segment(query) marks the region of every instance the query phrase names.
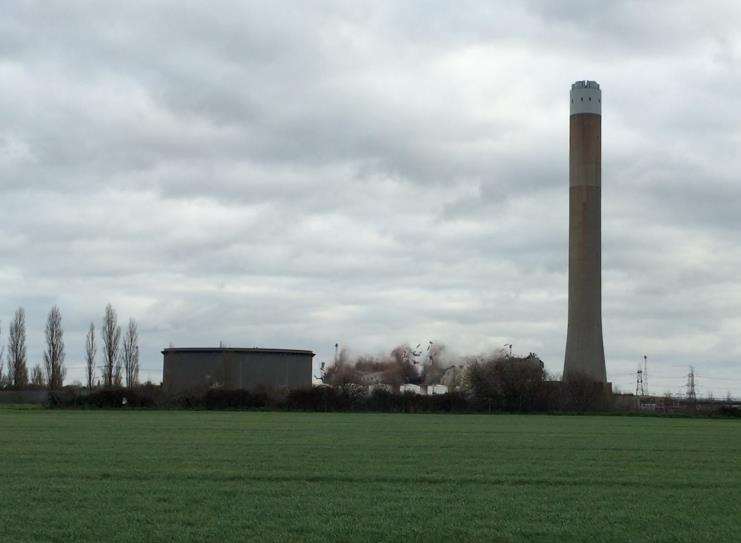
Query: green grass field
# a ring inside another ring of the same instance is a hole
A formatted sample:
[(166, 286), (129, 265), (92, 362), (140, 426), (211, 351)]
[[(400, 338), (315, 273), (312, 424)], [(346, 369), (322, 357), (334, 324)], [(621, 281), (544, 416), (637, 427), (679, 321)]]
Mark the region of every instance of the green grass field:
[(346, 414), (156, 411), (62, 411), (1, 408), (0, 413), (0, 540), (5, 541), (282, 541), (379, 540), (578, 541), (741, 541), (741, 421), (626, 417)]

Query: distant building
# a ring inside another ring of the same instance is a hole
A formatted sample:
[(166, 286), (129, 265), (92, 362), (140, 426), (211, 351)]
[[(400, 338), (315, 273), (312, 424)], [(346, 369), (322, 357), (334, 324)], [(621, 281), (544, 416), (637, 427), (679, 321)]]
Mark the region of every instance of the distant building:
[(422, 389), (419, 385), (413, 384), (404, 384), (399, 387), (399, 392), (403, 393), (408, 392), (416, 394), (423, 394)]
[(314, 353), (308, 350), (255, 348), (218, 348), (168, 348), (162, 351), (164, 357), (163, 370), (163, 389), (172, 393), (203, 390), (211, 388), (238, 389), (254, 390), (261, 388), (274, 389), (312, 387), (312, 361)]
[(427, 387), (427, 395), (445, 394), (449, 392), (447, 385), (438, 384), (434, 384), (436, 385), (431, 385)]

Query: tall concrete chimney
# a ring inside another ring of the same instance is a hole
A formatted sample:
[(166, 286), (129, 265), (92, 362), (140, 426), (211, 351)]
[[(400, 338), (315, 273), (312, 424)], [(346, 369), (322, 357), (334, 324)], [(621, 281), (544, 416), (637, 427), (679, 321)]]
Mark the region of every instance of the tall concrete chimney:
[(569, 291), (568, 326), (563, 376), (564, 380), (581, 375), (597, 382), (607, 382), (603, 342), (601, 304), (601, 89), (596, 81), (578, 81), (572, 85), (570, 95), (570, 146), (569, 169), (570, 200), (569, 249)]

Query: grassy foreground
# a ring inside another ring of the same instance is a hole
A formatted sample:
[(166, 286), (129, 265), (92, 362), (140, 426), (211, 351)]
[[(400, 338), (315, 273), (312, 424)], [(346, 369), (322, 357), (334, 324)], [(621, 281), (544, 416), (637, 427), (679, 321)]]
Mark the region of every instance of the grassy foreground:
[(734, 541), (741, 532), (741, 421), (623, 417), (259, 413), (249, 412), (129, 411), (55, 411), (0, 408), (0, 531), (5, 541), (329, 541), (333, 540), (626, 541)]

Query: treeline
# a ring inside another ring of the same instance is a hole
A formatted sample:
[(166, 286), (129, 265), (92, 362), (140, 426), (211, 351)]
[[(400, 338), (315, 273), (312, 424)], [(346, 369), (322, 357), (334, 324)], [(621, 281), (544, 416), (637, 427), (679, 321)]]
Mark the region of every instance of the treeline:
[[(257, 391), (213, 389), (197, 394), (167, 395), (159, 385), (147, 384), (130, 389), (120, 388), (97, 389), (90, 391), (68, 387), (63, 390), (49, 392), (49, 406), (55, 408), (132, 408), (165, 409), (245, 410), (328, 412), (444, 413), (572, 413), (620, 411), (600, 387), (595, 387), (593, 383), (572, 381), (568, 383), (550, 382), (546, 396), (531, 404), (516, 402), (508, 404), (500, 395), (497, 399), (460, 390), (442, 394), (424, 395), (407, 392), (395, 392), (381, 388), (370, 390), (355, 386), (343, 387), (319, 386), (310, 388), (278, 391)], [(685, 415), (741, 418), (741, 408), (729, 405), (719, 405), (706, 409), (677, 411), (673, 413)], [(662, 412), (649, 412), (643, 414), (656, 415)]]
[(549, 380), (542, 363), (537, 357), (515, 357), (499, 355), (472, 360), (465, 368), (456, 386), (441, 394), (419, 394), (412, 392), (403, 392), (386, 385), (367, 386), (351, 382), (289, 390), (262, 390), (256, 391), (213, 389), (183, 394), (169, 395), (160, 386), (150, 385), (127, 390), (122, 388), (102, 389), (91, 392), (83, 390), (52, 395), (51, 404), (58, 407), (142, 407), (228, 409), (258, 409), (328, 411), (433, 412), (539, 412), (606, 410), (611, 409), (611, 396), (605, 385), (585, 379), (572, 379), (567, 382)]
[(234, 409), (290, 410), (330, 412), (483, 413), (506, 412), (562, 412), (607, 411), (611, 406), (603, 388), (584, 384), (552, 382), (532, 401), (513, 395), (514, 401), (501, 396), (481, 395), (462, 390), (440, 394), (426, 395), (409, 392), (395, 392), (382, 388), (371, 390), (353, 386), (341, 387), (321, 386), (290, 390), (257, 391), (213, 389), (200, 393), (168, 395), (158, 385), (144, 385), (133, 389), (117, 388), (99, 389), (91, 391), (68, 389), (50, 394), (49, 407), (99, 408)]
[[(21, 307), (16, 310), (9, 326), (6, 350), (0, 347), (0, 389), (22, 390), (47, 388), (53, 391), (62, 389), (67, 372), (65, 344), (61, 310), (55, 304), (48, 313), (45, 326), (45, 347), (41, 362), (34, 365), (29, 372), (25, 310)], [(136, 387), (139, 383), (139, 342), (138, 325), (132, 317), (124, 331), (119, 323), (116, 311), (109, 302), (105, 309), (99, 333), (96, 334), (95, 324), (91, 321), (86, 335), (84, 357), (85, 385), (88, 390), (98, 387)], [(97, 367), (99, 345), (102, 349), (102, 365)]]

